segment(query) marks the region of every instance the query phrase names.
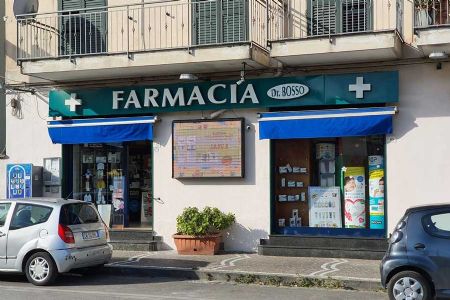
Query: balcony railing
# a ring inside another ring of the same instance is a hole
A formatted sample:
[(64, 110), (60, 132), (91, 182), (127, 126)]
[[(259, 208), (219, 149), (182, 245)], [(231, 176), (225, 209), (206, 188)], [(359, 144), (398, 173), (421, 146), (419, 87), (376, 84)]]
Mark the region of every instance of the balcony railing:
[(269, 5), (269, 40), (273, 41), (289, 39), (303, 39), (320, 36), (330, 36), (363, 32), (371, 32), (391, 30), (396, 30), (402, 34), (403, 12), (402, 0), (307, 0), (303, 1), (293, 0), (283, 0), (279, 2), (271, 2)]
[(49, 13), (19, 16), (17, 22), (17, 61), (53, 58), (75, 57), (106, 54), (127, 54), (172, 49), (186, 49), (209, 45), (218, 45), (238, 43), (253, 43), (265, 49), (267, 44), (267, 9), (265, 0), (213, 0), (191, 1), (172, 1), (144, 3), (128, 5), (101, 7), (93, 9), (62, 11)]
[(450, 0), (414, 0), (415, 9), (414, 20), (415, 28), (425, 28), (435, 26), (450, 25)]

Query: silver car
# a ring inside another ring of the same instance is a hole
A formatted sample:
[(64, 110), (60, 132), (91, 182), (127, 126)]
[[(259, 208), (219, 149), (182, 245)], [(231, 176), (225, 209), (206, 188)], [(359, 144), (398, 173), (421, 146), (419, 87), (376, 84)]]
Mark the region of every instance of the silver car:
[(34, 198), (22, 200), (0, 200), (0, 271), (13, 272), (23, 272), (31, 283), (37, 285), (47, 285), (52, 283), (59, 273), (64, 273), (76, 268), (100, 266), (108, 262), (112, 255), (112, 246), (108, 244), (109, 236), (108, 229), (101, 219), (94, 205), (75, 200)]

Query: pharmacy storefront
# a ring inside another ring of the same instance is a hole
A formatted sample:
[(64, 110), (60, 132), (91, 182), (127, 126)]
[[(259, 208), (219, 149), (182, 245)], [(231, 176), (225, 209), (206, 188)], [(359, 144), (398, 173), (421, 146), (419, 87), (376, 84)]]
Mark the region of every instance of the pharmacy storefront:
[(236, 214), (238, 223), (228, 237), (231, 244), (250, 250), (256, 240), (270, 234), (289, 235), (346, 235), (354, 237), (386, 237), (386, 189), (389, 182), (385, 175), (386, 165), (386, 135), (392, 133), (392, 121), (397, 111), (398, 93), (398, 72), (375, 72), (371, 73), (323, 75), (245, 80), (240, 86), (233, 81), (178, 83), (159, 85), (52, 91), (50, 95), (50, 116), (55, 118), (47, 124), (52, 143), (63, 144), (64, 194), (95, 204), (112, 227), (142, 227), (156, 229), (170, 245), (170, 234), (175, 232), (175, 218), (183, 207), (213, 205)]

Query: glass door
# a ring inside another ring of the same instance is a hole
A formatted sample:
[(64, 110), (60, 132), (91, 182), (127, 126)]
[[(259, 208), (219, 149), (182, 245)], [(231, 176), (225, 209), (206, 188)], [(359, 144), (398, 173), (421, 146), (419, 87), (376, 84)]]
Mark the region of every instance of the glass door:
[(151, 229), (153, 226), (153, 205), (152, 154), (152, 146), (151, 142), (145, 141), (128, 143), (128, 166), (127, 170), (128, 188), (127, 208), (128, 222), (129, 227)]
[(126, 162), (123, 161), (124, 148), (123, 144), (83, 144), (81, 145), (74, 145), (73, 152), (73, 198), (92, 203), (96, 205), (103, 220), (106, 224), (121, 227), (125, 225), (125, 200), (126, 192), (124, 168)]

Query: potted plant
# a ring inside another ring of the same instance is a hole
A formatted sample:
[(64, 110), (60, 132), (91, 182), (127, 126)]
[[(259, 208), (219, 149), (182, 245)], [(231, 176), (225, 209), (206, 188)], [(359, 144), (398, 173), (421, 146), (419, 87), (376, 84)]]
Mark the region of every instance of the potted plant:
[(235, 217), (233, 213), (225, 214), (216, 208), (206, 207), (201, 211), (195, 207), (187, 207), (177, 218), (177, 234), (173, 235), (176, 247), (179, 254), (191, 255), (193, 254), (208, 255), (212, 255), (218, 252), (222, 236), (221, 232), (232, 225), (235, 221)]

